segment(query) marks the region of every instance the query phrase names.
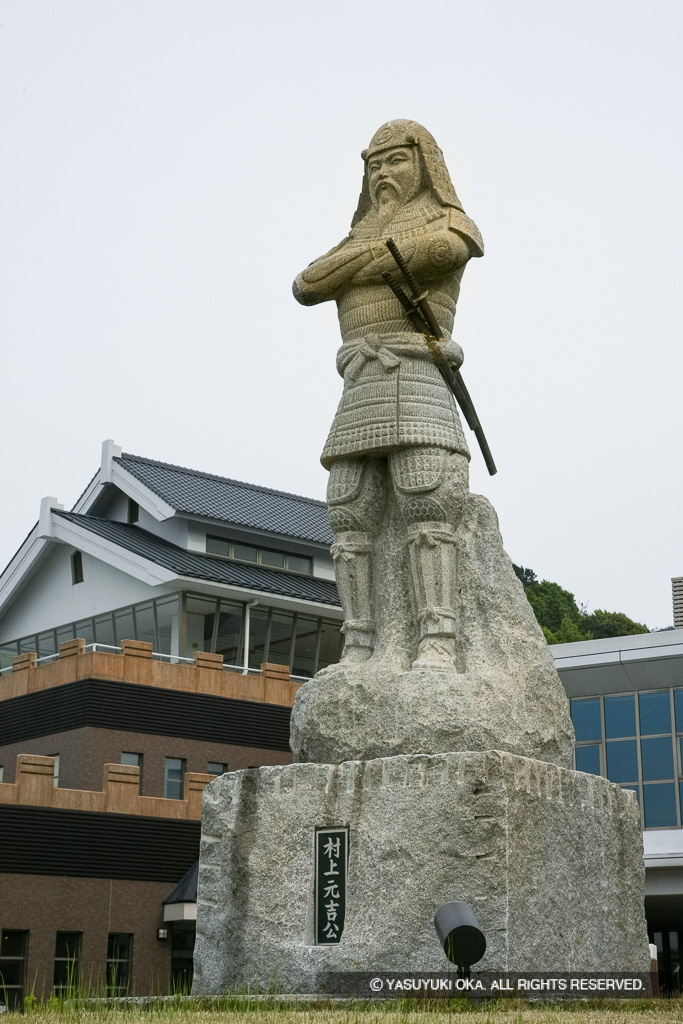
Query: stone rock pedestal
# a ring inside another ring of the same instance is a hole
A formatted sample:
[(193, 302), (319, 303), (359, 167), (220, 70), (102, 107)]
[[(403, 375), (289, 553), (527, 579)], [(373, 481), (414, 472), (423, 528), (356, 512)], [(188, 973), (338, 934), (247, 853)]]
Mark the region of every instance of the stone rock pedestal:
[(453, 670), (409, 669), (417, 650), (414, 615), (410, 605), (411, 583), (407, 564), (405, 529), (391, 501), (379, 534), (375, 555), (377, 642), (372, 658), (359, 664), (331, 666), (303, 685), (297, 693), (291, 720), (291, 745), (295, 761), (333, 763), (406, 754), (499, 749), (571, 768), (574, 738), (568, 702), (546, 641), (503, 546), (495, 510), (483, 496), (469, 495), (457, 533), (456, 648)]
[[(644, 873), (640, 825), (634, 796), (605, 779), (499, 750), (454, 753), (403, 755), (333, 765), (305, 763), (240, 771), (216, 779), (205, 790), (199, 882), (194, 993), (215, 995), (245, 985), (295, 992), (316, 992), (327, 971), (442, 971), (449, 967), (432, 924), (434, 912), (447, 901), (464, 900), (472, 905), (487, 939), (487, 952), (474, 970), (547, 971), (649, 971), (650, 962), (643, 905)], [(349, 852), (346, 919), (339, 945), (314, 945), (314, 830), (349, 826)]]

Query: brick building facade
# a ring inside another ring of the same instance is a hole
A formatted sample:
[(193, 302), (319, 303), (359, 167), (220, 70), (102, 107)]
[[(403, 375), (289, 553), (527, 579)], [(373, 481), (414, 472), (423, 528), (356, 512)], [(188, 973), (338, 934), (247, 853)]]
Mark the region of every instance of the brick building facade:
[(199, 791), (216, 773), (289, 761), (289, 711), (300, 682), (339, 658), (341, 614), (329, 548), (331, 538), (324, 503), (124, 453), (111, 441), (103, 443), (101, 465), (72, 510), (66, 512), (55, 498), (44, 498), (38, 521), (0, 577), (0, 983), (7, 1001), (20, 1004), (27, 991), (43, 998), (74, 972), (85, 986), (119, 992), (164, 992), (191, 979), (196, 889), (191, 871), (199, 848)]
[[(206, 767), (232, 769), (289, 762), (288, 735), (289, 710), (299, 683), (290, 680), (286, 667), (264, 665), (260, 674), (246, 677), (223, 670), (221, 656), (198, 653), (192, 663), (169, 664), (153, 660), (152, 644), (124, 640), (121, 653), (86, 651), (82, 639), (64, 644), (59, 659), (38, 666), (32, 653), (15, 657), (12, 673), (0, 676), (0, 763), (5, 767), (0, 788), (0, 1001), (20, 1009), (27, 994), (42, 999), (62, 990), (64, 980), (96, 993), (165, 993), (191, 984), (195, 903), (164, 904), (198, 858), (202, 790), (214, 776)], [(178, 761), (182, 777), (172, 779), (173, 795), (164, 766)], [(120, 764), (127, 753), (139, 755), (140, 764)]]

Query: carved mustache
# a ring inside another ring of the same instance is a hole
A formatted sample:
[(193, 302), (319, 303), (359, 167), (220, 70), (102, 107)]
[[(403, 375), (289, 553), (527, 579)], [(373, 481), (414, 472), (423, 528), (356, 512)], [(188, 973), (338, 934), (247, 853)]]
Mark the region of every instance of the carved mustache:
[(377, 194), (381, 191), (380, 190), (386, 187), (393, 189), (394, 192), (398, 193), (399, 191), (398, 187), (394, 181), (390, 179), (383, 179), (375, 184), (374, 189), (374, 193)]

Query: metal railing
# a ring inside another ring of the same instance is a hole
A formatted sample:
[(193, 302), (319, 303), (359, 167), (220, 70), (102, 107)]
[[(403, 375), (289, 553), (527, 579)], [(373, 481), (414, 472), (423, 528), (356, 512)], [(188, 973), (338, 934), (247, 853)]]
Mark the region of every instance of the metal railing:
[[(170, 664), (186, 664), (194, 666), (194, 659), (160, 652), (152, 652), (152, 660), (159, 661)], [(97, 652), (122, 654), (123, 650), (121, 646), (109, 645), (93, 642), (84, 645), (82, 649), (83, 653)], [(244, 675), (261, 676), (261, 669), (249, 667), (246, 671), (244, 665), (234, 665), (225, 663), (221, 666), (225, 670), (234, 672)], [(60, 657), (60, 653), (53, 653), (36, 659), (35, 663), (36, 667), (58, 661)], [(290, 679), (303, 682), (307, 681), (312, 677), (293, 674), (289, 674)], [(11, 674), (14, 666), (10, 665), (0, 669), (0, 677)]]

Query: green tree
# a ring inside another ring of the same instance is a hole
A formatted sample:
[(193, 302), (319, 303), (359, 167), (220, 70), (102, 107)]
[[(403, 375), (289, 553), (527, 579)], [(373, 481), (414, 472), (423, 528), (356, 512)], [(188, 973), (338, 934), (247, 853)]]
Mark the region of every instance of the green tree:
[(649, 632), (648, 627), (631, 619), (623, 613), (617, 612), (609, 612), (602, 610), (597, 610), (593, 613), (585, 616), (581, 626), (591, 633), (594, 639), (641, 634)]
[(566, 629), (570, 621), (578, 627), (581, 620), (581, 613), (573, 594), (563, 588), (559, 584), (544, 580), (533, 584), (524, 590), (540, 624), (553, 632), (559, 631), (564, 623)]
[(556, 583), (546, 580), (539, 581), (534, 570), (513, 564), (514, 571), (522, 583), (527, 597), (549, 644), (556, 644), (645, 633), (649, 632), (648, 627), (631, 619), (623, 613), (597, 610), (589, 615), (579, 607), (573, 594)]

